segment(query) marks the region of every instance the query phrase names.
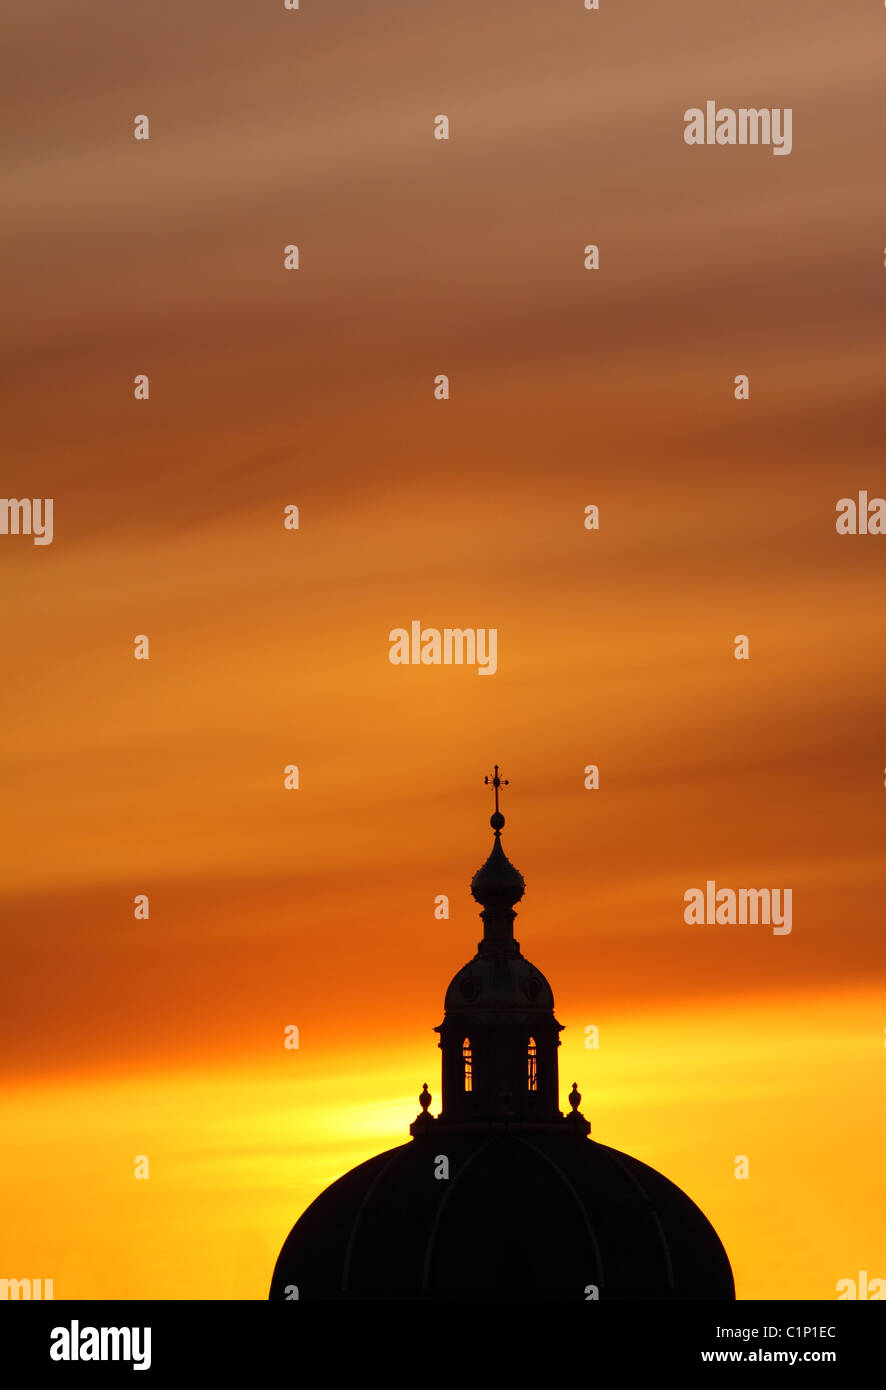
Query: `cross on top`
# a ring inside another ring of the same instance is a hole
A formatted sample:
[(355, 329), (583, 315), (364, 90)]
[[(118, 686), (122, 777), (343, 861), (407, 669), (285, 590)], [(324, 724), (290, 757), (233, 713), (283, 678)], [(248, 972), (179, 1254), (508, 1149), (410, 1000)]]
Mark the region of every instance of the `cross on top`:
[(499, 764), (494, 765), (494, 776), (490, 779), (487, 775), (484, 779), (484, 784), (493, 786), (495, 801), (495, 812), (499, 814), (499, 791), (501, 787), (509, 785), (509, 780), (501, 778), (499, 774)]

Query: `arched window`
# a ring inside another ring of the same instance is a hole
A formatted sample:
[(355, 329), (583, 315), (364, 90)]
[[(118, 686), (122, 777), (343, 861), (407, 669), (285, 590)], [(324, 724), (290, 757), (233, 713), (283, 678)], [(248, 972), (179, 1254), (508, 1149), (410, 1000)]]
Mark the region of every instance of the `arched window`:
[(528, 1056), (527, 1089), (530, 1091), (537, 1091), (538, 1087), (537, 1062), (537, 1046), (534, 1038), (530, 1036), (528, 1046)]
[(472, 1056), (470, 1039), (466, 1037), (463, 1042), (462, 1049), (464, 1092), (472, 1092)]

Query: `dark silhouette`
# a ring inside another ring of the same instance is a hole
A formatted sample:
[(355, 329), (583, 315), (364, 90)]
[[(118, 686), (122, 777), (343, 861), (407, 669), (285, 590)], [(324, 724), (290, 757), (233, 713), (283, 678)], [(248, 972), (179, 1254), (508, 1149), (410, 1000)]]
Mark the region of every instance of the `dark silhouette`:
[(483, 935), (474, 958), (455, 975), (447, 991), (439, 1045), (442, 1051), (442, 1105), (439, 1117), (431, 1116), (427, 1082), (419, 1095), (420, 1113), (409, 1129), (413, 1140), (362, 1163), (326, 1189), (301, 1216), (283, 1245), (272, 1279), (270, 1298), (329, 1299), (735, 1299), (729, 1259), (714, 1229), (693, 1202), (663, 1175), (637, 1160), (590, 1139), (590, 1124), (579, 1112), (581, 1096), (573, 1082), (568, 1116), (558, 1109), (558, 1024), (550, 984), (522, 954), (513, 934), (514, 906), (524, 895), (525, 881), (502, 850), (499, 792), (503, 783), (497, 765), (491, 782), (495, 795), (493, 851), (470, 885), (482, 909)]

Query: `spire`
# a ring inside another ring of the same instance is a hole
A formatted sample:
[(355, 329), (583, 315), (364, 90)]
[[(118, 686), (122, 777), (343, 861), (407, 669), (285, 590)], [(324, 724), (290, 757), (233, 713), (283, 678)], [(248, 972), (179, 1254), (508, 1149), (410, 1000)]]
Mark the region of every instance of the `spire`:
[(501, 831), (505, 824), (505, 819), (499, 808), (499, 794), (502, 787), (508, 785), (508, 780), (500, 777), (499, 766), (495, 764), (493, 778), (486, 777), (483, 781), (494, 789), (495, 809), (489, 823), (494, 831), (494, 842), (491, 854), (485, 863), (475, 874), (471, 883), (472, 896), (483, 908), (481, 915), (484, 925), (484, 937), (478, 948), (479, 955), (519, 953), (519, 946), (513, 937), (514, 904), (522, 898), (526, 887), (523, 877), (508, 859), (501, 846)]
[(439, 1117), (429, 1117), (422, 1091), (422, 1112), (409, 1128), (415, 1139), (452, 1128), (459, 1132), (488, 1132), (511, 1128), (587, 1136), (590, 1126), (577, 1111), (578, 1091), (574, 1087), (573, 1112), (567, 1121), (559, 1110), (557, 1053), (562, 1025), (556, 1020), (551, 986), (538, 969), (523, 956), (513, 933), (514, 907), (526, 891), (523, 877), (503, 852), (500, 834), (506, 822), (500, 808), (501, 791), (507, 784), (496, 764), (493, 775), (484, 779), (494, 794), (494, 810), (490, 822), (494, 835), (491, 854), (472, 879), (471, 892), (481, 907), (484, 932), (475, 956), (454, 975), (446, 991), (443, 1022), (437, 1027), (442, 1055), (442, 1107)]

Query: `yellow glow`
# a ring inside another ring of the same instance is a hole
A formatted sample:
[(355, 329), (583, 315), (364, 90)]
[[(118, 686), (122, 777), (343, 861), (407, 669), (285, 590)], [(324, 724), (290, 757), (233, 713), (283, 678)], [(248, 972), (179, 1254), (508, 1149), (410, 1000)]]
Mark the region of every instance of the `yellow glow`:
[[(297, 1216), (325, 1186), (356, 1163), (408, 1139), (408, 1125), (418, 1112), (418, 1083), (411, 1097), (403, 1079), (427, 1076), (436, 1051), (431, 1037), (425, 1046), (412, 1043), (393, 1066), (370, 1047), (359, 1067), (344, 1053), (318, 1070), (298, 1051), (272, 1066), (83, 1081), (5, 1091), (0, 1112), (15, 1181), (3, 1186), (4, 1253), (11, 1273), (54, 1279), (56, 1297), (193, 1298), (265, 1298), (278, 1249)], [(834, 1298), (837, 1279), (886, 1268), (886, 1236), (868, 1216), (886, 1200), (886, 1181), (876, 1156), (884, 1139), (869, 1100), (883, 1084), (884, 1051), (879, 1028), (881, 1001), (875, 993), (811, 996), (786, 1007), (758, 1002), (718, 1009), (625, 1016), (603, 1024), (599, 1051), (586, 1051), (578, 1022), (566, 1032), (561, 1053), (561, 1096), (577, 1079), (595, 1138), (657, 1167), (690, 1194), (715, 1224), (732, 1259), (740, 1297)], [(150, 1179), (134, 1179), (134, 1158), (143, 1153), (150, 1159)], [(734, 1159), (748, 1154), (751, 1179), (735, 1180)], [(834, 1184), (834, 1174), (846, 1171), (851, 1153), (852, 1184)], [(801, 1097), (786, 1109), (784, 1094)]]

